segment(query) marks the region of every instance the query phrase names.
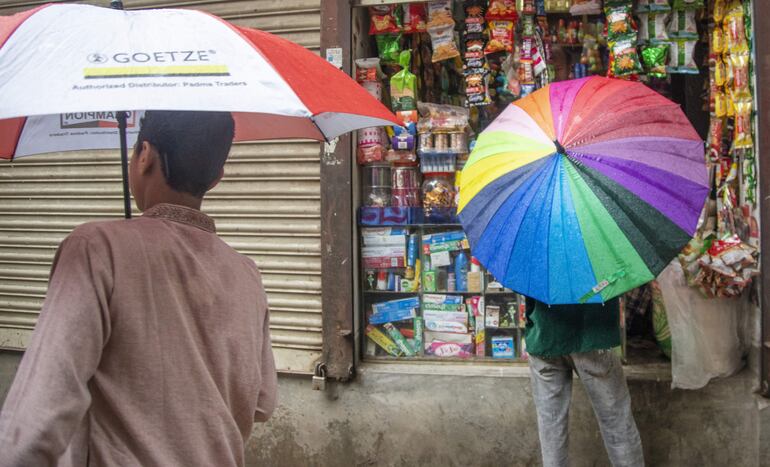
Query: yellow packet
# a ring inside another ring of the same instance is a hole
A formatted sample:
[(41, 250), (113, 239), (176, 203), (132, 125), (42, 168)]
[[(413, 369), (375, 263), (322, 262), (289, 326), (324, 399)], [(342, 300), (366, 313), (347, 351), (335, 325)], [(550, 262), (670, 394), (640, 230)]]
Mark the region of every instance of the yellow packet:
[(753, 147), (752, 126), (752, 113), (753, 105), (751, 101), (740, 101), (734, 103), (735, 111), (734, 136), (734, 147), (737, 149), (747, 149)]
[(724, 19), (724, 32), (726, 39), (727, 50), (732, 54), (739, 53), (745, 53), (749, 52), (749, 47), (747, 39), (745, 27), (743, 7), (741, 2), (737, 0), (733, 0), (729, 5), (728, 10)]
[(724, 86), (727, 81), (727, 71), (724, 63), (720, 57), (718, 57), (715, 62), (714, 75), (715, 84), (720, 87)]
[(716, 117), (721, 118), (727, 116), (727, 98), (724, 92), (720, 90), (715, 94), (714, 99), (714, 112)]

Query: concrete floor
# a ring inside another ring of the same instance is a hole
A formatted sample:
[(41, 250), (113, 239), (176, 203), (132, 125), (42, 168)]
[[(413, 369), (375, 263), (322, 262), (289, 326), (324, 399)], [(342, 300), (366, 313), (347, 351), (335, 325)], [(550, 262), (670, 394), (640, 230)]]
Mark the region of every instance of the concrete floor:
[[(363, 366), (356, 380), (345, 384), (330, 384), (326, 392), (311, 391), (309, 378), (281, 377), (279, 383), (280, 406), (270, 423), (256, 426), (247, 448), (247, 464), (254, 466), (539, 466), (539, 446), (526, 367), (512, 367), (502, 370), (479, 368), (422, 368), (411, 366), (367, 364)], [(749, 370), (727, 379), (714, 382), (699, 391), (670, 390), (670, 383), (659, 371), (639, 371), (636, 367), (627, 369), (635, 414), (642, 436), (647, 463), (652, 466), (770, 466), (770, 411), (765, 400), (752, 394), (757, 379)], [(570, 424), (572, 462), (575, 467), (609, 465), (590, 405), (580, 384), (576, 382)], [(20, 353), (0, 352), (0, 400), (4, 399), (20, 358)]]

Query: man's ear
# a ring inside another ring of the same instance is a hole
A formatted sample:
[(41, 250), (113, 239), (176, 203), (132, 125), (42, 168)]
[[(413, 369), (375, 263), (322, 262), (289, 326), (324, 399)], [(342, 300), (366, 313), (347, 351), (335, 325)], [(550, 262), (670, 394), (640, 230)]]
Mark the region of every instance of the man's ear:
[(137, 160), (140, 173), (145, 174), (149, 173), (157, 162), (158, 157), (158, 153), (154, 146), (147, 141), (143, 141), (139, 149), (138, 160)]
[(224, 176), (224, 168), (222, 168), (219, 173), (215, 180), (210, 184), (207, 191), (212, 189), (218, 185), (221, 180)]

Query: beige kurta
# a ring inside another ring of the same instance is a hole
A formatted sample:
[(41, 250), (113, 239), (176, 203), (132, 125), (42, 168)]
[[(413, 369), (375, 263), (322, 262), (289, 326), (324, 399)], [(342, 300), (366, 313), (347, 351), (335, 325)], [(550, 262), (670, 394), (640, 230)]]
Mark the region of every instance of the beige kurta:
[(196, 210), (170, 205), (158, 205), (134, 220), (91, 223), (79, 227), (61, 244), (54, 262), (48, 293), (35, 331), (0, 415), (0, 466), (86, 465), (99, 466), (239, 466), (244, 464), (244, 446), (254, 422), (267, 420), (275, 406), (276, 376), (269, 335), (267, 305), (260, 275), (252, 261), (236, 252), (216, 236), (212, 219)]

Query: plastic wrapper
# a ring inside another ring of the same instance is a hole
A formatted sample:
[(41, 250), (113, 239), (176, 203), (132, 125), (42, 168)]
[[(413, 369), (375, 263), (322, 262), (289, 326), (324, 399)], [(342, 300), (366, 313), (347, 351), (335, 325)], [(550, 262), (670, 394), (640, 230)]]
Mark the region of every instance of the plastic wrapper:
[(749, 53), (749, 46), (746, 34), (744, 12), (741, 2), (733, 1), (729, 6), (726, 12), (724, 20), (724, 25), (727, 42), (727, 48), (730, 53)]
[(666, 19), (668, 15), (667, 13), (654, 13), (639, 13), (639, 42), (642, 43), (646, 42), (655, 43), (665, 42), (670, 39), (666, 27)]
[(427, 3), (428, 23), (428, 28), (440, 26), (454, 25), (452, 4), (452, 0), (439, 0), (437, 1), (432, 1)]
[(357, 153), (357, 161), (360, 165), (364, 165), (373, 163), (382, 162), (385, 158), (386, 151), (382, 145), (375, 145), (377, 146), (363, 147), (358, 146)]
[(417, 161), (417, 157), (414, 151), (410, 150), (399, 150), (389, 149), (386, 154), (385, 159), (386, 161), (396, 163), (413, 163)]
[(749, 66), (750, 58), (748, 54), (731, 54), (729, 58), (732, 69), (732, 84), (731, 97), (734, 102), (743, 101), (751, 101), (752, 98), (750, 84), (750, 73)]
[(391, 77), (390, 83), (391, 99), (391, 106), (394, 111), (411, 111), (416, 109), (416, 76), (408, 70), (411, 58), (411, 52), (407, 50), (400, 53), (399, 60), (402, 69)]
[(469, 109), (462, 107), (430, 103), (419, 102), (417, 106), (419, 111), (420, 119), (418, 123), (418, 133), (427, 133), (434, 132), (438, 133), (463, 132), (468, 125), (469, 117)]
[(410, 3), (403, 6), (403, 33), (416, 33), (425, 32), (427, 29), (427, 13), (425, 8), (425, 4), (419, 3)]
[(484, 69), (487, 63), (485, 58), (483, 42), (481, 41), (471, 41), (466, 43), (466, 50), (464, 54), (464, 61), (465, 59), (464, 69), (466, 73), (475, 72), (475, 70)]
[(426, 174), (422, 187), (422, 199), (424, 211), (427, 216), (431, 215), (434, 209), (444, 210), (453, 207), (455, 200), (456, 194), (453, 183), (449, 174)]
[(696, 17), (696, 10), (674, 10), (669, 25), (669, 36), (673, 38), (688, 39), (697, 39), (698, 35)]
[(380, 66), (380, 58), (375, 57), (371, 58), (359, 59), (355, 60), (356, 68), (356, 79), (359, 83), (370, 82), (379, 82), (384, 75)]
[(400, 21), (398, 17), (396, 5), (379, 5), (369, 7), (370, 21), (370, 27), (369, 34), (372, 35), (380, 34), (397, 33), (401, 31)]
[(381, 127), (370, 127), (358, 131), (358, 146), (364, 148), (368, 148), (376, 146), (384, 146), (385, 139), (383, 136), (383, 132)]
[(678, 10), (689, 9), (693, 10), (700, 9), (704, 7), (704, 0), (673, 0), (673, 6), (672, 4), (673, 9)]
[(521, 7), (520, 13), (524, 15), (535, 15), (537, 11), (536, 5), (535, 4), (535, 0), (520, 0), (520, 9)]
[(712, 53), (717, 54), (722, 54), (726, 49), (726, 41), (724, 32), (722, 28), (717, 27), (712, 30), (711, 35), (711, 44), (710, 48)]
[(485, 54), (491, 54), (501, 52), (510, 52), (513, 50), (514, 28), (514, 22), (507, 20), (492, 20), (488, 22), (489, 40), (484, 50)]
[(668, 57), (669, 44), (657, 44), (643, 47), (641, 53), (645, 70), (649, 77), (663, 78), (667, 76), (667, 69), (666, 64)]
[(611, 50), (610, 71), (612, 76), (619, 77), (625, 77), (638, 74), (642, 72), (640, 60), (634, 41), (627, 39), (625, 40), (613, 43)]
[(734, 102), (735, 114), (734, 133), (733, 144), (735, 149), (748, 149), (753, 147), (752, 126), (752, 112), (753, 104), (751, 100), (746, 101), (740, 101)]
[(707, 144), (707, 157), (710, 162), (715, 163), (720, 159), (724, 151), (723, 143), (724, 139), (723, 139), (725, 124), (724, 119), (716, 117), (716, 115), (712, 115), (710, 120), (709, 133), (709, 138)]
[(516, 0), (490, 0), (486, 15), (487, 20), (507, 20), (516, 21), (518, 14), (516, 8)]
[(727, 11), (727, 0), (714, 0), (712, 15), (713, 20), (716, 24), (720, 24), (723, 21)]
[(746, 299), (709, 300), (687, 285), (681, 265), (673, 261), (660, 275), (657, 280), (664, 306), (672, 342), (671, 357), (672, 388), (697, 389), (704, 387), (713, 378), (724, 377), (734, 374), (743, 367), (741, 347), (738, 331), (739, 316), (747, 311)]
[(607, 36), (609, 42), (615, 42), (631, 38), (635, 38), (636, 30), (635, 31), (630, 5), (614, 6), (606, 7), (605, 12), (607, 20)]
[(678, 39), (671, 42), (669, 57), (669, 73), (699, 74), (699, 70), (694, 57), (694, 52), (697, 40)]
[(466, 34), (483, 34), (485, 30), (485, 20), (484, 15), (485, 7), (485, 3), (479, 0), (480, 1), (473, 1), (465, 2), (464, 7), (466, 14), (465, 21), (465, 30)]
[(570, 7), (570, 12), (573, 16), (586, 15), (597, 15), (601, 13), (602, 5), (600, 0), (573, 0), (572, 4)]
[(715, 116), (719, 118), (725, 118), (728, 114), (728, 101), (726, 93), (722, 90), (718, 90), (715, 94), (714, 99), (714, 112)]
[(455, 42), (454, 33), (454, 23), (441, 26), (430, 26), (428, 30), (430, 35), (433, 49), (432, 62), (434, 63), (460, 56), (460, 53)]
[(397, 63), (401, 49), (400, 42), (401, 38), (401, 34), (380, 34), (375, 36), (377, 45), (379, 58), (384, 62)]
[(467, 105), (471, 107), (487, 105), (491, 103), (488, 88), (488, 77), (486, 71), (483, 69), (478, 69), (473, 72), (465, 75), (465, 92), (467, 101)]
[(521, 22), (521, 36), (534, 36), (535, 32), (535, 22), (533, 16), (523, 16)]

